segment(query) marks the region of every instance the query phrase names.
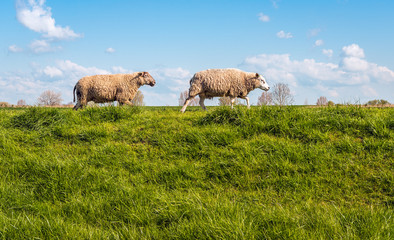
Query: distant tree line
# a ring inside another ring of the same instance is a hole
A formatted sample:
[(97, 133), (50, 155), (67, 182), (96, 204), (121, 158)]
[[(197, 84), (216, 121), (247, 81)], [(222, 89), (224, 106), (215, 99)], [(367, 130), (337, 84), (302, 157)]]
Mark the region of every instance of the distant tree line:
[[(288, 84), (278, 83), (273, 86), (273, 90), (271, 92), (267, 92), (263, 91), (258, 99), (257, 105), (277, 105), (281, 106), (293, 104), (294, 100), (293, 94), (291, 92)], [(51, 90), (46, 90), (38, 97), (37, 102), (37, 106), (61, 106), (63, 100), (60, 92), (56, 92)], [(376, 100), (371, 100), (364, 104), (364, 106), (385, 106), (390, 105), (389, 101), (382, 99), (374, 99)], [(138, 90), (137, 94), (132, 100), (133, 106), (144, 106), (144, 96), (142, 92)], [(316, 106), (333, 106), (336, 104), (332, 101), (330, 101), (324, 96), (322, 96), (317, 99)], [(183, 106), (184, 103), (188, 96), (188, 90), (184, 90), (186, 91), (181, 92), (178, 100), (179, 106)], [(229, 97), (220, 97), (219, 100), (219, 106), (230, 106), (231, 102)], [(191, 100), (189, 106), (199, 106), (199, 97), (197, 96)], [(24, 99), (18, 99), (16, 106), (19, 107), (24, 107), (28, 105)], [(0, 107), (13, 107), (15, 106), (6, 102), (0, 102)], [(239, 99), (236, 99), (235, 104), (239, 104)], [(68, 105), (66, 106), (74, 104), (71, 102), (65, 105)], [(113, 106), (113, 103), (109, 104)], [(307, 103), (307, 100), (304, 101)]]
[(366, 103), (365, 105), (375, 106), (379, 106), (390, 105), (390, 102), (386, 101), (388, 100), (379, 99), (381, 100), (376, 99), (375, 100), (371, 100)]

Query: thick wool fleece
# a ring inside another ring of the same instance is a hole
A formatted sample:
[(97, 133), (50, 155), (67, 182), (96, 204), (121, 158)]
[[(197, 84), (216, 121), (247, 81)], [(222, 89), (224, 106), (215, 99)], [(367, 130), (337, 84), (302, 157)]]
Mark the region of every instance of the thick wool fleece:
[(193, 97), (197, 95), (207, 98), (228, 96), (233, 98), (238, 97), (246, 97), (248, 93), (258, 87), (260, 83), (260, 81), (256, 75), (256, 73), (246, 72), (236, 69), (210, 69), (196, 73), (190, 81), (189, 95)]
[(140, 86), (147, 84), (154, 86), (155, 82), (148, 72), (138, 72), (130, 74), (99, 75), (84, 77), (78, 81), (74, 88), (74, 102), (75, 100), (75, 90), (77, 97), (78, 101), (74, 109), (85, 106), (89, 101), (93, 101), (96, 103), (102, 103), (114, 101), (117, 101), (121, 104), (130, 104), (130, 102), (134, 97), (138, 90)]

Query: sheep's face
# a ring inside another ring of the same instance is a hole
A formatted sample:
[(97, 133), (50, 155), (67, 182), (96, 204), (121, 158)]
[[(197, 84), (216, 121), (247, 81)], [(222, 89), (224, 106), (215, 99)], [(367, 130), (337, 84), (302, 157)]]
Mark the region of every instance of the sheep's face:
[(153, 77), (147, 72), (140, 72), (139, 74), (139, 78), (142, 86), (143, 85), (149, 85), (153, 87), (155, 85), (155, 81)]
[(270, 88), (266, 81), (266, 79), (261, 75), (257, 73), (256, 72), (256, 77), (258, 80), (260, 85), (257, 87), (265, 91), (268, 91)]

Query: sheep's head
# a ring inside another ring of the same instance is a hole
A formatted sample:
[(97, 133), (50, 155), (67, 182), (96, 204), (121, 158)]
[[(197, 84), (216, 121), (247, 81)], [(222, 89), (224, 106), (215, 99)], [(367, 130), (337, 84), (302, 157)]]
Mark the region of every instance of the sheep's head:
[(266, 79), (261, 75), (257, 73), (256, 72), (256, 76), (255, 76), (258, 82), (256, 87), (261, 89), (265, 91), (268, 91), (270, 88), (266, 81)]
[(155, 85), (155, 81), (153, 77), (147, 72), (139, 72), (138, 76), (140, 84), (141, 85), (149, 85), (153, 87)]

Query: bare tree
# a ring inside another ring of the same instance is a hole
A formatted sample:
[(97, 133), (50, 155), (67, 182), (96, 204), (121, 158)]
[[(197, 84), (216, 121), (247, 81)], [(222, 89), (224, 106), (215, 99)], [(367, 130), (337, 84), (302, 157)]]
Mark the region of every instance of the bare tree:
[[(189, 94), (188, 90), (186, 90), (180, 93), (180, 95), (179, 100), (178, 98), (179, 106), (183, 106), (186, 100), (189, 95)], [(190, 101), (189, 106), (198, 106), (199, 104), (199, 97), (197, 96), (195, 97)]]
[(281, 105), (279, 106), (287, 105), (291, 105), (294, 101), (293, 95), (292, 95), (289, 86), (288, 88), (288, 84), (280, 83), (278, 83), (274, 85), (274, 89), (272, 93), (272, 95), (273, 103), (276, 105)]
[(25, 100), (21, 99), (20, 98), (17, 102), (17, 106), (26, 106), (27, 105)]
[(143, 103), (144, 97), (144, 96), (140, 90), (138, 90), (135, 96), (132, 100), (131, 102), (133, 106), (144, 106), (144, 101)]
[(320, 106), (324, 106), (328, 105), (328, 101), (326, 97), (322, 96), (318, 98), (316, 104), (316, 105)]
[(61, 92), (57, 93), (51, 90), (46, 90), (38, 97), (37, 101), (38, 105), (45, 106), (51, 106), (60, 105), (63, 99), (61, 97)]
[(272, 105), (272, 94), (269, 92), (262, 92), (261, 96), (258, 99), (257, 105)]

